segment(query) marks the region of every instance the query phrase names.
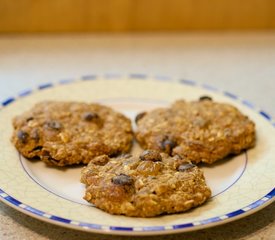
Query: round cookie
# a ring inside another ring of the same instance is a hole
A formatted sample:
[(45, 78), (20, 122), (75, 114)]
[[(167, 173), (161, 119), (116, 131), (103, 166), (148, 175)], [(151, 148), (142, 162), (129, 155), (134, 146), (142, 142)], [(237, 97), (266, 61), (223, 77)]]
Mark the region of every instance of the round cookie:
[(12, 142), (21, 154), (28, 158), (38, 158), (50, 165), (62, 166), (82, 163), (86, 164), (96, 156), (104, 154), (111, 155), (116, 155), (127, 152), (130, 150), (132, 144), (133, 136), (131, 125), (131, 121), (123, 115), (114, 111), (110, 108), (99, 104), (90, 104), (75, 102), (64, 102), (46, 101), (37, 104), (29, 111), (19, 116), (15, 117), (13, 121), (14, 131), (12, 138)]
[(239, 154), (243, 149), (247, 149), (254, 146), (255, 142), (255, 124), (244, 115), (234, 106), (227, 104), (213, 102), (211, 98), (204, 96), (199, 101), (187, 102), (181, 100), (177, 101), (169, 108), (159, 108), (147, 113), (140, 113), (136, 119), (137, 126), (136, 139), (144, 149), (153, 149), (165, 152), (171, 155), (179, 155), (188, 158), (194, 163), (205, 162), (210, 164), (231, 154)]
[(179, 213), (202, 204), (210, 197), (211, 191), (207, 185), (202, 171), (195, 165), (186, 159), (182, 159), (178, 156), (170, 157), (169, 155), (152, 150), (146, 150), (139, 156), (123, 155), (119, 157), (109, 159), (107, 155), (98, 156), (85, 167), (82, 171), (81, 182), (86, 185), (86, 193), (84, 199), (93, 204), (97, 207), (109, 213), (137, 217), (152, 217), (164, 214)]

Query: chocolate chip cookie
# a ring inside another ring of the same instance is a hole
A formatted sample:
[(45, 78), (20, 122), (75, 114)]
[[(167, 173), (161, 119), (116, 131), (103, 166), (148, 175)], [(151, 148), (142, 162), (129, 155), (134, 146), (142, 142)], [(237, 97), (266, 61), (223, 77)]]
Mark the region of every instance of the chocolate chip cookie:
[(147, 113), (140, 113), (136, 118), (137, 128), (136, 139), (144, 149), (153, 149), (165, 152), (171, 155), (178, 155), (189, 158), (194, 163), (205, 162), (210, 164), (231, 154), (239, 154), (243, 149), (247, 149), (253, 147), (255, 143), (255, 125), (248, 117), (244, 115), (234, 106), (227, 104), (214, 102), (210, 97), (204, 96), (198, 101), (188, 102), (181, 100), (177, 101), (169, 108), (159, 108)]
[(179, 213), (202, 204), (210, 197), (211, 191), (207, 185), (202, 171), (195, 165), (189, 161), (178, 156), (171, 157), (165, 153), (160, 153), (154, 150), (146, 150), (139, 156), (133, 156), (129, 154), (114, 158), (110, 158), (106, 155), (98, 156), (85, 167), (82, 171), (81, 182), (86, 185), (86, 193), (84, 199), (93, 204), (97, 207), (111, 214), (118, 214), (137, 217), (152, 217), (164, 214)]
[(127, 152), (130, 150), (132, 142), (133, 136), (130, 120), (120, 113), (114, 111), (110, 108), (99, 104), (90, 104), (75, 102), (64, 102), (46, 101), (37, 104), (29, 111), (13, 119), (14, 132), (12, 137), (12, 141), (15, 146), (22, 155), (28, 158), (38, 158), (50, 165), (62, 166), (82, 163), (86, 164), (96, 156), (104, 154), (112, 156)]

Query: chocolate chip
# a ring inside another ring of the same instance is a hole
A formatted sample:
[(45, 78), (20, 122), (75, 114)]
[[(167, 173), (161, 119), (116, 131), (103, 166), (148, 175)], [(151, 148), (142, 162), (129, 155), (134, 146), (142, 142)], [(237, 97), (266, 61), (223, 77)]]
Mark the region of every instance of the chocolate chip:
[(167, 139), (165, 140), (161, 143), (161, 149), (165, 152), (170, 155), (173, 149), (176, 145), (176, 144), (173, 140)]
[(97, 113), (91, 112), (87, 112), (83, 114), (83, 119), (86, 121), (91, 121), (95, 119), (98, 119), (99, 117)]
[(159, 152), (154, 150), (145, 150), (140, 156), (140, 160), (145, 161), (154, 161), (152, 162), (162, 161), (162, 158)]
[(112, 158), (114, 158), (120, 156), (121, 152), (119, 151), (115, 151), (111, 153), (108, 155), (108, 156)]
[(25, 144), (25, 142), (26, 144), (29, 136), (29, 134), (27, 132), (20, 130), (17, 132), (17, 136), (20, 141)]
[(125, 174), (122, 174), (118, 175), (112, 178), (112, 182), (117, 185), (123, 185), (121, 186), (128, 185), (132, 185), (134, 181), (132, 177)]
[(142, 112), (138, 114), (137, 114), (135, 118), (135, 122), (138, 123), (138, 121), (144, 117), (147, 113), (146, 112)]
[(196, 166), (197, 165), (195, 165), (191, 163), (185, 163), (187, 164), (183, 164), (178, 167), (178, 171), (182, 172), (192, 168)]
[(25, 120), (28, 122), (34, 119), (33, 117), (30, 117)]
[(204, 101), (205, 100), (212, 101), (212, 98), (209, 96), (201, 96), (199, 99), (199, 101)]
[(50, 122), (46, 122), (45, 126), (48, 128), (56, 130), (60, 130), (62, 126), (61, 123), (60, 123), (57, 121), (48, 121)]
[(37, 146), (30, 151), (38, 151), (42, 150), (43, 147), (41, 146)]

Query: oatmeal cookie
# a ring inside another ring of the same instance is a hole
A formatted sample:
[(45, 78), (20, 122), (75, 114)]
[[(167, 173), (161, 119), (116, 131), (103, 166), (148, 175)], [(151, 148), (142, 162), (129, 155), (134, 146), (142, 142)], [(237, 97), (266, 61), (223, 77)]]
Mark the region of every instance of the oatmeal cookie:
[(141, 113), (137, 115), (136, 120), (137, 126), (136, 139), (144, 149), (153, 149), (165, 152), (171, 155), (178, 155), (189, 158), (194, 163), (205, 162), (210, 164), (231, 154), (239, 154), (241, 150), (253, 147), (255, 143), (255, 124), (232, 105), (214, 102), (210, 97), (204, 96), (199, 101), (187, 102), (181, 100), (177, 101), (169, 108), (159, 108), (147, 113)]
[(133, 136), (130, 120), (120, 113), (114, 111), (110, 108), (99, 104), (90, 104), (75, 102), (64, 102), (46, 101), (37, 104), (29, 111), (19, 116), (15, 117), (13, 121), (14, 131), (12, 138), (12, 142), (21, 154), (28, 158), (38, 158), (50, 165), (62, 166), (82, 163), (86, 164), (96, 156), (106, 154), (110, 156), (128, 152), (131, 147)]
[(137, 217), (152, 217), (164, 214), (179, 213), (202, 204), (210, 197), (211, 191), (207, 185), (202, 171), (195, 165), (189, 161), (178, 156), (171, 157), (165, 153), (160, 153), (154, 150), (146, 150), (139, 156), (133, 156), (129, 154), (114, 158), (109, 159), (107, 155), (98, 156), (85, 167), (82, 171), (81, 180), (86, 186), (86, 192), (84, 199), (93, 204), (97, 207), (111, 214), (118, 214)]

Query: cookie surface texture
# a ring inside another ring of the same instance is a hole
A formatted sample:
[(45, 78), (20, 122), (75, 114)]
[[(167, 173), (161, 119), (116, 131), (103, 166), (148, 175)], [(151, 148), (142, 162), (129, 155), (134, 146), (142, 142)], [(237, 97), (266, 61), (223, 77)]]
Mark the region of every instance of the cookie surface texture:
[(82, 171), (81, 182), (86, 185), (86, 193), (84, 199), (93, 204), (97, 207), (111, 214), (117, 214), (135, 217), (152, 217), (164, 214), (179, 213), (202, 204), (210, 197), (211, 192), (205, 181), (203, 173), (197, 166), (186, 160), (181, 159), (178, 156), (172, 157), (164, 153), (160, 153), (150, 150), (144, 152), (139, 156), (126, 155), (107, 160), (108, 156), (105, 155), (97, 157), (95, 161), (89, 163)]
[(232, 105), (214, 102), (211, 99), (204, 97), (200, 101), (186, 102), (182, 100), (177, 101), (169, 108), (159, 108), (147, 113), (136, 119), (137, 126), (136, 139), (144, 149), (153, 149), (165, 152), (171, 155), (179, 155), (188, 158), (194, 163), (205, 162), (210, 164), (231, 154), (237, 154), (244, 150), (254, 146), (256, 137), (255, 130), (255, 124), (244, 115), (236, 108)]
[(13, 121), (14, 131), (12, 138), (12, 142), (21, 154), (28, 158), (38, 158), (50, 165), (62, 166), (82, 163), (86, 164), (94, 157), (102, 154), (115, 155), (127, 152), (131, 149), (133, 135), (131, 127), (131, 121), (120, 113), (114, 111), (110, 108), (99, 104), (90, 104), (74, 102), (60, 102), (48, 101), (36, 104), (30, 111), (26, 112), (19, 116), (15, 117)]

